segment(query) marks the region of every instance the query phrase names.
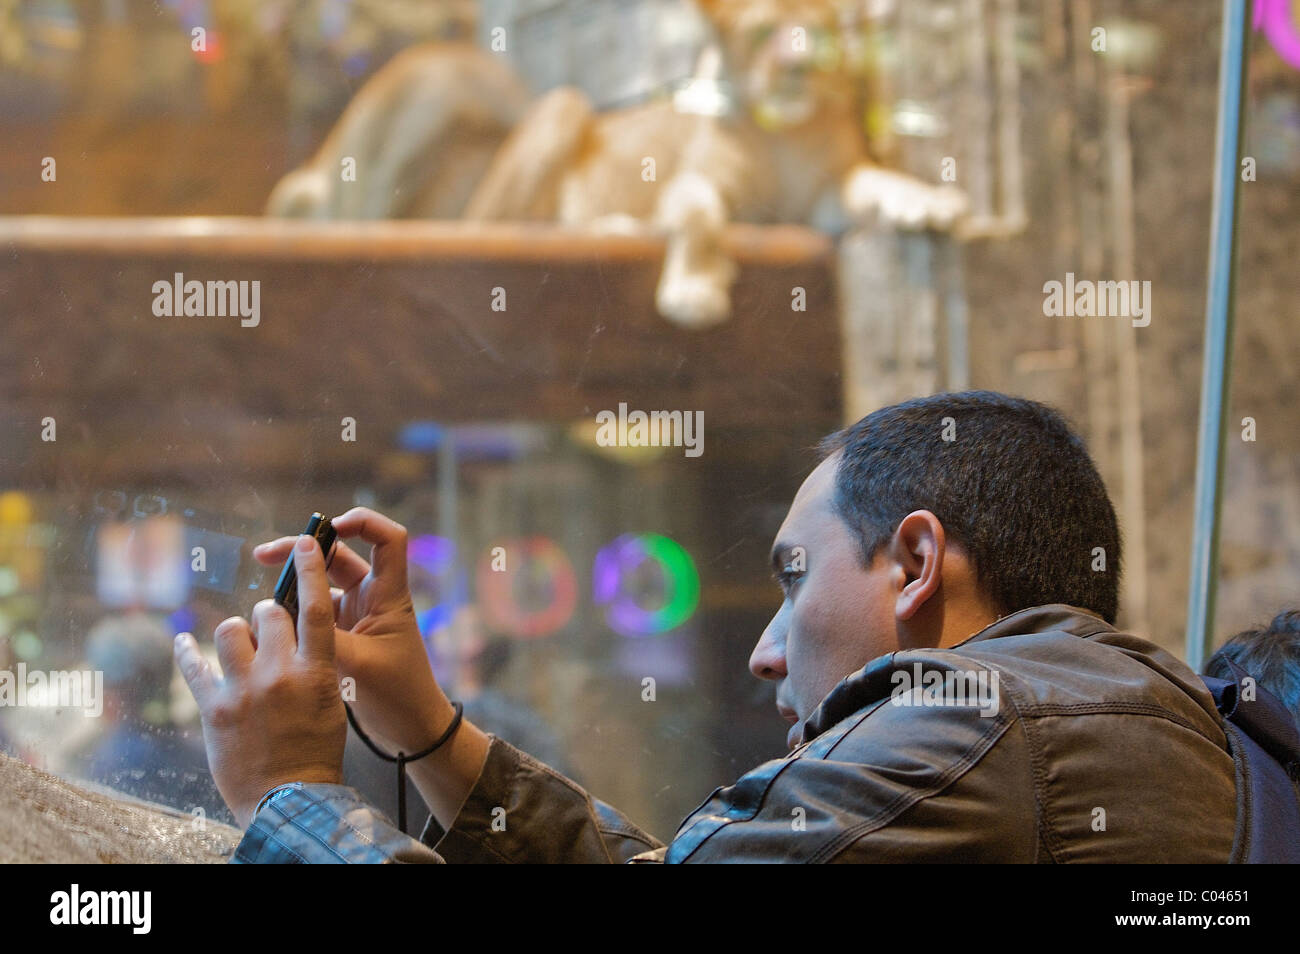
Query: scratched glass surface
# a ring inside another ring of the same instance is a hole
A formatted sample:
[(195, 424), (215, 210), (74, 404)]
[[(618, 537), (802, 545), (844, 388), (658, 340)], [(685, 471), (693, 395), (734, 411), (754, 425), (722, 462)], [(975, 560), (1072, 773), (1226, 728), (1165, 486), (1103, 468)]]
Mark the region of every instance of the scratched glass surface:
[[(748, 654), (782, 601), (767, 551), (823, 435), (881, 405), (933, 391), (980, 386), (1022, 394), (1060, 406), (1087, 437), (1125, 525), (1123, 626), (1183, 652), (1221, 10), (1218, 1), (1057, 3), (932, 0), (826, 3), (834, 18), (712, 23), (687, 2), (229, 3), (20, 3), (0, 27), (0, 299), (6, 338), (0, 361), (0, 748), (37, 768), (197, 818), (230, 820), (207, 770), (196, 708), (170, 657), (173, 634), (190, 630), (209, 653), (213, 628), (268, 597), (278, 571), (253, 561), (252, 546), (363, 504), (408, 527), (411, 590), (432, 668), (477, 723), (553, 764), (665, 839), (708, 792), (786, 750), (772, 686), (748, 672)], [(1300, 441), (1295, 306), (1300, 170), (1300, 5), (1261, 0), (1253, 8), (1240, 226), (1237, 318), (1216, 630), (1223, 639), (1293, 602), (1300, 563)], [(565, 83), (580, 92), (587, 153), (510, 156), (528, 208), (470, 225), (469, 202), (532, 103)], [(344, 777), (394, 815), (393, 772), (350, 739)], [(693, 233), (666, 196), (716, 195), (726, 229)], [(384, 71), (400, 52), (434, 40), (460, 45), (455, 54), (414, 53), (419, 69)], [(969, 217), (959, 229), (946, 221), (944, 186), (963, 192)], [(348, 108), (365, 136), (330, 135)], [(608, 158), (608, 177), (579, 175)]]

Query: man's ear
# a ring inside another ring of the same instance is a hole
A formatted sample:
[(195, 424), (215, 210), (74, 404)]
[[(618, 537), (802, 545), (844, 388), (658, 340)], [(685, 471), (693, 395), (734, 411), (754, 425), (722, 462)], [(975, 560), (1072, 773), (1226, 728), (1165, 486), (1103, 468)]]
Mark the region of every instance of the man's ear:
[(934, 514), (927, 510), (918, 510), (907, 515), (900, 523), (889, 543), (889, 551), (900, 586), (896, 599), (895, 618), (902, 623), (909, 620), (940, 590), (945, 550), (945, 534), (942, 524)]

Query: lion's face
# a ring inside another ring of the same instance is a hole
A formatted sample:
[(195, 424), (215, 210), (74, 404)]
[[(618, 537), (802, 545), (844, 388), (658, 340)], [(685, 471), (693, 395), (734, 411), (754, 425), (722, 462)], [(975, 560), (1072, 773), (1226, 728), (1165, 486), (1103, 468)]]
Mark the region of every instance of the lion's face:
[(714, 0), (699, 4), (720, 33), (737, 91), (755, 120), (768, 129), (786, 129), (812, 122), (825, 105), (852, 95), (843, 35), (835, 8), (829, 2), (792, 2), (788, 0)]

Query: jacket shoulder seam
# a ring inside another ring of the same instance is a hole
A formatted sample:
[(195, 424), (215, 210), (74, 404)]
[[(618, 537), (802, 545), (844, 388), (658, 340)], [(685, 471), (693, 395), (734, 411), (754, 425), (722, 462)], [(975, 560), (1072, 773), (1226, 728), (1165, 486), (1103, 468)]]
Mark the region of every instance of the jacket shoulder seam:
[(1039, 718), (1057, 716), (1102, 714), (1119, 714), (1144, 715), (1172, 722), (1190, 730), (1208, 739), (1192, 721), (1172, 711), (1166, 707), (1152, 703), (1130, 702), (1112, 702), (1110, 703), (1086, 703), (1058, 704), (1048, 703), (1032, 704), (1021, 709), (1022, 715), (1027, 718)]
[(1022, 712), (1020, 722), (1025, 738), (1027, 752), (1030, 764), (1036, 813), (1038, 820), (1037, 835), (1048, 855), (1054, 863), (1057, 862), (1057, 853), (1063, 847), (1054, 828), (1048, 803), (1044, 794), (1046, 786), (1046, 769), (1042, 757), (1042, 745), (1030, 718)]

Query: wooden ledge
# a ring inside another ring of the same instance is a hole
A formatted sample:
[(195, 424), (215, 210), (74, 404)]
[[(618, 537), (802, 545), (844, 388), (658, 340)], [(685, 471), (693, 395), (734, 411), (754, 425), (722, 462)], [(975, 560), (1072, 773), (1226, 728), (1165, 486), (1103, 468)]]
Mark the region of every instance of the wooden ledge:
[[(0, 216), (0, 246), (16, 251), (116, 255), (187, 255), (303, 261), (336, 260), (444, 260), (515, 262), (641, 261), (663, 257), (664, 239), (650, 232), (636, 235), (602, 233), (539, 223), (476, 223), (456, 221), (332, 221), (284, 220), (255, 217), (100, 217)], [(724, 245), (741, 264), (809, 266), (827, 261), (834, 246), (827, 235), (801, 226), (762, 226), (739, 224), (727, 228)]]

